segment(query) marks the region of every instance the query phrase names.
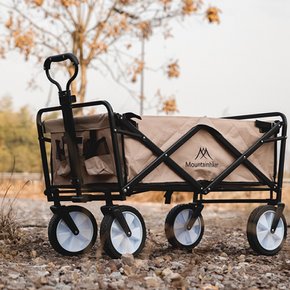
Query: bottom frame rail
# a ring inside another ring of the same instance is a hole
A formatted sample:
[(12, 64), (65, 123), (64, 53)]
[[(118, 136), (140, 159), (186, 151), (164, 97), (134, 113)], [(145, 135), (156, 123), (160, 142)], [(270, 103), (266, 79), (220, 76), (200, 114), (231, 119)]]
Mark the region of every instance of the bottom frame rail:
[(198, 201), (198, 202), (205, 203), (262, 203), (277, 204), (278, 202), (278, 201), (271, 199), (203, 199)]
[[(84, 203), (92, 201), (108, 201), (109, 198), (112, 202), (113, 201), (116, 200), (121, 201), (125, 200), (123, 196), (119, 194), (115, 195), (112, 195), (108, 198), (106, 195), (96, 195), (84, 194), (80, 196), (72, 195), (60, 195), (58, 198), (59, 201), (68, 201), (75, 202)], [(48, 202), (54, 202), (56, 198), (52, 197), (48, 197)]]

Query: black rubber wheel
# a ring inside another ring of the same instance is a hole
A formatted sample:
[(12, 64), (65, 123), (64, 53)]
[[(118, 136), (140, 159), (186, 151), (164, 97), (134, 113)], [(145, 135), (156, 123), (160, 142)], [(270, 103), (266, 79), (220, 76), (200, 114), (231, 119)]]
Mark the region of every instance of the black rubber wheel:
[(171, 209), (166, 218), (165, 223), (165, 233), (169, 243), (174, 247), (184, 249), (191, 249), (197, 246), (201, 240), (204, 232), (204, 222), (201, 213), (196, 220), (193, 226), (189, 231), (187, 228), (187, 224), (191, 217), (193, 212), (192, 204), (184, 204), (182, 205), (178, 205)]
[(256, 252), (258, 252), (258, 249), (256, 249), (256, 244), (252, 243), (252, 236), (254, 232), (254, 229), (256, 225), (252, 222), (249, 222), (254, 220), (252, 219), (256, 216), (257, 212), (261, 210), (264, 206), (265, 205), (263, 205), (254, 209), (251, 213), (248, 219), (247, 225), (247, 229), (246, 234), (247, 232), (247, 238), (250, 245), (252, 249)]
[(249, 217), (247, 225), (247, 235), (248, 241), (252, 249), (258, 253), (264, 255), (270, 256), (274, 255), (279, 252), (282, 248), (287, 235), (287, 226), (284, 214), (280, 219), (277, 227), (274, 233), (271, 232), (271, 227), (274, 216), (277, 208), (271, 205), (267, 205), (265, 206), (260, 206), (253, 210)]
[(58, 214), (54, 214), (51, 219), (48, 228), (48, 236), (50, 243), (55, 250), (59, 253), (63, 255), (69, 256), (73, 256), (82, 254), (88, 251), (94, 244), (96, 240), (97, 236), (97, 224), (95, 219), (91, 212), (85, 208), (78, 206), (67, 206), (66, 209), (74, 221), (79, 231), (79, 235), (74, 235), (64, 221)]
[(135, 256), (144, 248), (146, 237), (146, 229), (144, 221), (142, 216), (139, 211), (132, 207), (128, 206), (120, 206), (119, 208), (125, 218), (132, 233), (133, 234), (129, 237), (126, 235), (119, 223), (115, 217), (111, 215), (105, 215), (101, 223), (100, 232), (100, 236), (104, 251), (112, 258), (120, 258), (124, 254), (132, 254)]

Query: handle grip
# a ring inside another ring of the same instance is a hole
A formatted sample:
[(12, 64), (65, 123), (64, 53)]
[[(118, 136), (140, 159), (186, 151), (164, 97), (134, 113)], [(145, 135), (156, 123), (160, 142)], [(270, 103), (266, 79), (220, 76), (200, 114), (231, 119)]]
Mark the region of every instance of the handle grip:
[(70, 53), (64, 53), (66, 54), (62, 54), (48, 57), (45, 61), (44, 64), (44, 70), (49, 70), (52, 62), (60, 62), (64, 61), (68, 59), (72, 62), (74, 66), (77, 66), (79, 63), (77, 58), (74, 54)]
[(52, 62), (60, 62), (64, 61), (68, 59), (73, 63), (75, 71), (74, 72), (74, 73), (68, 81), (66, 85), (66, 90), (68, 93), (71, 82), (77, 77), (78, 71), (78, 66), (79, 62), (77, 58), (74, 54), (70, 53), (64, 53), (66, 54), (62, 54), (48, 57), (45, 61), (44, 64), (44, 69), (46, 73), (47, 77), (51, 83), (55, 84), (60, 92), (62, 92), (62, 89), (60, 84), (55, 80), (51, 77), (49, 70)]

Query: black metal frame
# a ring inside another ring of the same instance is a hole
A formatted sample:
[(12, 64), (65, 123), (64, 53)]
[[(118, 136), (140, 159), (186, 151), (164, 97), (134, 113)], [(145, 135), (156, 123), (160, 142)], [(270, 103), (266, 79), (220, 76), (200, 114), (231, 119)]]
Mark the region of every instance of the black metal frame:
[[(192, 128), (169, 148), (163, 151), (133, 125), (130, 117), (114, 113), (109, 103), (105, 101), (96, 101), (79, 104), (70, 104), (71, 109), (75, 109), (93, 106), (104, 106), (108, 113), (118, 183), (108, 184), (85, 184), (72, 181), (72, 185), (56, 186), (52, 185), (50, 172), (45, 143), (51, 140), (45, 137), (43, 125), (42, 114), (55, 111), (62, 111), (63, 106), (41, 109), (37, 115), (37, 124), (44, 176), (46, 187), (45, 193), (49, 201), (54, 201), (57, 205), (61, 201), (83, 202), (95, 200), (105, 200), (107, 204), (112, 204), (112, 200), (124, 200), (128, 196), (138, 193), (148, 191), (166, 191), (165, 198), (167, 203), (170, 203), (172, 192), (179, 191), (193, 192), (193, 199), (194, 203), (232, 203), (237, 202), (241, 203), (254, 202), (266, 203), (275, 205), (281, 202), (281, 196), (284, 166), (287, 125), (286, 117), (280, 113), (271, 113), (247, 115), (230, 117), (224, 119), (253, 119), (275, 117), (280, 119), (275, 121), (270, 129), (246, 151), (241, 153), (231, 144), (216, 130), (206, 125), (198, 125)], [(219, 144), (223, 146), (236, 160), (212, 181), (208, 182), (195, 180), (183, 169), (170, 158), (172, 154), (200, 130), (204, 130), (211, 134)], [(131, 180), (127, 181), (123, 168), (123, 155), (119, 149), (122, 144), (118, 144), (119, 140), (118, 135), (123, 136), (129, 136), (137, 140), (153, 152), (152, 153), (157, 157), (137, 175)], [(277, 174), (274, 182), (267, 177), (248, 160), (249, 156), (264, 144), (269, 142), (280, 142), (280, 146), (275, 146), (275, 160), (279, 148), (279, 158), (275, 163)], [(178, 183), (155, 183), (149, 184), (141, 183), (142, 179), (158, 166), (163, 162), (185, 181)], [(216, 200), (204, 199), (204, 195), (217, 191), (269, 191), (270, 195), (268, 199), (222, 199)], [(254, 183), (242, 182), (222, 182), (235, 168), (242, 164), (256, 176), (259, 182)], [(80, 179), (77, 173), (73, 178)], [(69, 124), (74, 124), (72, 118)], [(272, 194), (276, 192), (276, 197)]]
[[(74, 234), (78, 235), (78, 230), (65, 207), (61, 205), (61, 201), (84, 202), (99, 200), (105, 200), (106, 206), (101, 207), (103, 214), (112, 214), (117, 219), (127, 235), (131, 235), (130, 230), (118, 206), (113, 205), (114, 200), (125, 200), (127, 196), (147, 191), (165, 191), (165, 203), (170, 203), (173, 192), (178, 191), (193, 192), (193, 198), (192, 205), (194, 212), (186, 228), (190, 229), (206, 203), (265, 203), (278, 206), (276, 212), (271, 229), (274, 233), (285, 206), (281, 201), (287, 130), (287, 119), (283, 113), (266, 113), (227, 117), (223, 119), (236, 120), (256, 119), (256, 124), (264, 126), (264, 135), (243, 153), (238, 150), (215, 129), (205, 125), (198, 125), (192, 128), (164, 152), (138, 129), (133, 119), (139, 117), (131, 113), (121, 115), (114, 113), (110, 104), (105, 101), (97, 101), (78, 104), (73, 104), (77, 98), (72, 95), (69, 88), (71, 83), (76, 77), (78, 73), (78, 59), (72, 54), (68, 53), (47, 58), (44, 64), (44, 69), (49, 80), (58, 87), (60, 106), (41, 109), (37, 115), (37, 128), (45, 183), (47, 200), (55, 203), (51, 208), (52, 212), (61, 216)], [(77, 139), (75, 129), (73, 110), (93, 106), (104, 106), (108, 114), (115, 165), (117, 183), (108, 183), (84, 184), (80, 167), (80, 157), (78, 152)], [(232, 164), (211, 181), (197, 181), (169, 157), (200, 130), (205, 130), (224, 148), (236, 159)], [(57, 111), (62, 111), (64, 127), (64, 140), (68, 147), (68, 152), (71, 171), (71, 185), (53, 185), (52, 178), (52, 168), (49, 164), (47, 156), (46, 144), (51, 142), (51, 138), (46, 138), (42, 118), (43, 114)], [(124, 136), (136, 139), (151, 151), (157, 157), (131, 180), (127, 180), (124, 146)], [(274, 142), (274, 180), (270, 180), (248, 159), (256, 150), (268, 142)], [(52, 62), (60, 62), (68, 58), (74, 66), (75, 72), (66, 84), (66, 90), (63, 91), (59, 83), (51, 77), (49, 71)], [(185, 181), (183, 182), (153, 183), (142, 183), (141, 181), (161, 163), (164, 163), (180, 177)], [(207, 199), (203, 198), (209, 193), (219, 191), (269, 191), (269, 198), (259, 199)], [(257, 178), (258, 182), (224, 182), (224, 179), (242, 164)], [(270, 123), (261, 122), (257, 119), (274, 118), (278, 118)]]

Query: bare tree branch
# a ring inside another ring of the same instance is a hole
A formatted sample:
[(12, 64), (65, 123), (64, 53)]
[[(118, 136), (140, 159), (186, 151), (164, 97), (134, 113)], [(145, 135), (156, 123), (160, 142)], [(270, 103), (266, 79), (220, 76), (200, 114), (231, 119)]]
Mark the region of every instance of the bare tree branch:
[(18, 13), (23, 19), (27, 20), (30, 25), (42, 33), (48, 35), (52, 37), (57, 41), (61, 43), (64, 47), (66, 47), (65, 43), (61, 40), (61, 37), (54, 34), (50, 31), (41, 27), (38, 25), (16, 7), (11, 8), (9, 9), (12, 10)]
[[(149, 69), (140, 56), (141, 51), (134, 49), (129, 50), (134, 41), (138, 43), (143, 39), (149, 40), (151, 36), (169, 25), (173, 19), (182, 20), (189, 15), (198, 15), (201, 11), (202, 0), (183, 1), (177, 0), (145, 0), (141, 1), (111, 0), (55, 0), (47, 1), (27, 0), (23, 1), (17, 0), (0, 0), (0, 7), (6, 11), (8, 18), (1, 23), (4, 33), (0, 35), (0, 53), (2, 58), (11, 50), (16, 49), (28, 59), (30, 55), (34, 56), (39, 60), (46, 55), (71, 51), (78, 57), (80, 66), (80, 79), (72, 84), (72, 93), (78, 95), (80, 101), (85, 101), (87, 82), (87, 75), (88, 69), (96, 69), (95, 63), (100, 64), (121, 87), (125, 89), (135, 101), (140, 102), (138, 95), (132, 88), (132, 82), (138, 81), (139, 76)], [(218, 14), (220, 11), (216, 7), (211, 7), (206, 10), (206, 18), (212, 23), (219, 22)], [(171, 75), (175, 77), (180, 74), (172, 68), (179, 68), (177, 62), (171, 65)], [(72, 68), (69, 68), (69, 73), (72, 73)]]

